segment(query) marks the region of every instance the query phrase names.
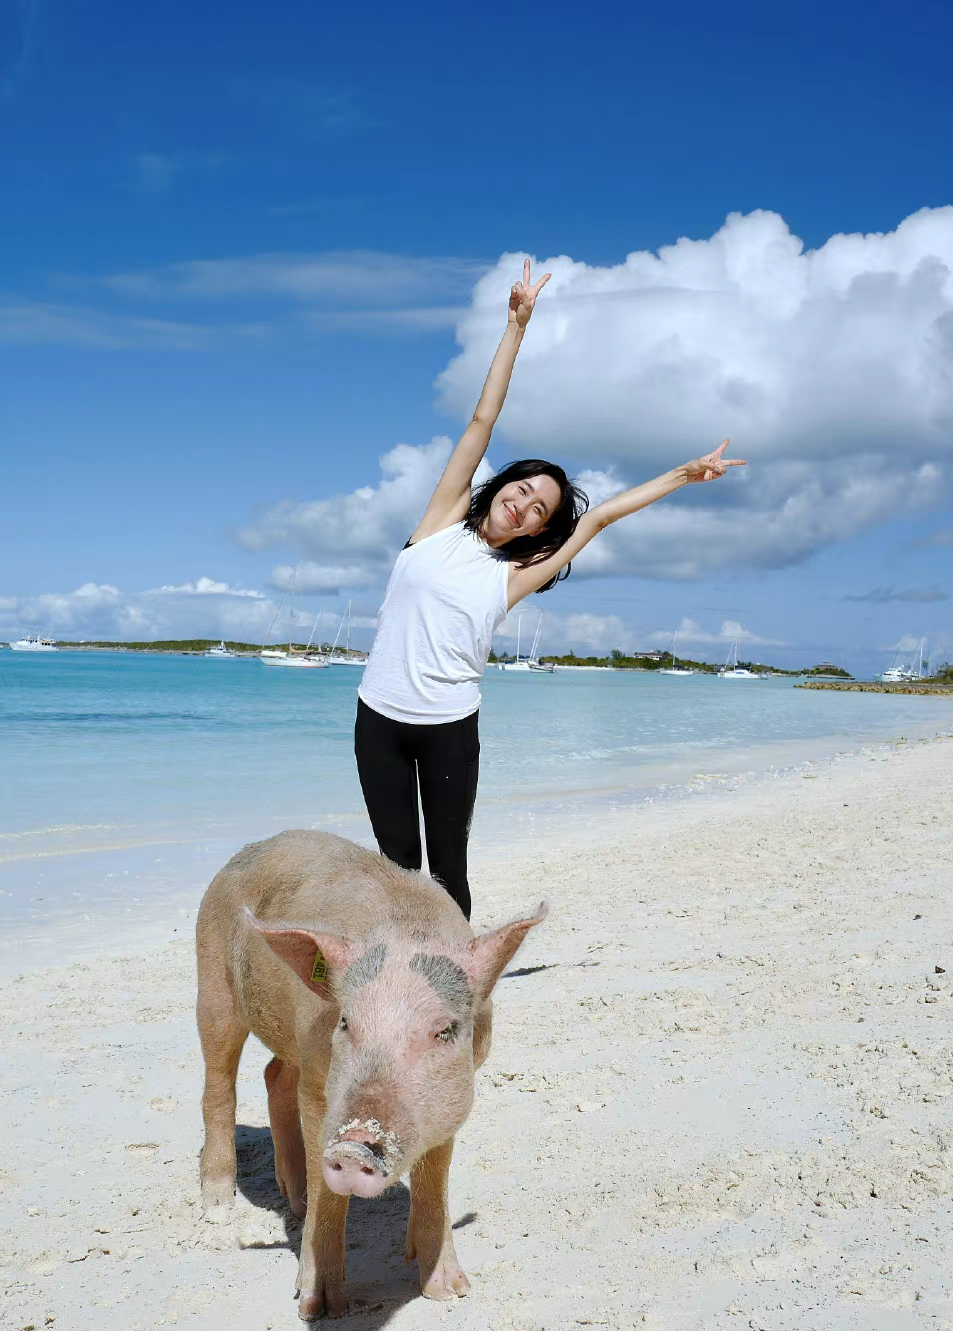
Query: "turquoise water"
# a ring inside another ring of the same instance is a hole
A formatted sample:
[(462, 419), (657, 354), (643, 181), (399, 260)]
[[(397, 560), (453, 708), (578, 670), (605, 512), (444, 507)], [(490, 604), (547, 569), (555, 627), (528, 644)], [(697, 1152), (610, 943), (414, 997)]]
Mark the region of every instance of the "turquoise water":
[[(120, 914), (189, 910), (199, 888), (239, 845), (289, 826), (318, 826), (370, 841), (350, 745), (359, 669), (341, 666), (315, 672), (289, 672), (252, 661), (98, 652), (68, 652), (32, 657), (0, 650), (0, 904), (13, 948), (19, 935), (35, 939), (69, 918), (93, 929)], [(929, 735), (953, 729), (953, 702), (947, 699), (794, 690), (790, 681), (748, 682), (609, 672), (560, 672), (553, 676), (491, 672), (487, 674), (481, 720), (481, 785), (473, 836), (478, 849), (549, 818), (585, 817), (585, 809), (684, 792), (696, 775), (718, 780), (896, 737)]]

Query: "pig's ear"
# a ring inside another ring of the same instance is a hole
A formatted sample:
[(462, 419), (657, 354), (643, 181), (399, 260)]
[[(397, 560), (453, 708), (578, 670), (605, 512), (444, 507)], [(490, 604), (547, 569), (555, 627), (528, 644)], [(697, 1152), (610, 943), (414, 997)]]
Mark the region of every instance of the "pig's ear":
[(331, 974), (335, 971), (344, 971), (354, 958), (356, 949), (350, 941), (337, 935), (308, 930), (288, 925), (267, 923), (257, 919), (246, 905), (245, 912), (246, 923), (261, 935), (276, 955), (316, 994), (327, 1001), (336, 1001), (331, 986)]
[(464, 965), (478, 999), (484, 999), (489, 995), (501, 974), (520, 946), (531, 928), (541, 923), (548, 913), (548, 903), (542, 902), (533, 917), (513, 921), (490, 933), (475, 938), (469, 947), (467, 959)]

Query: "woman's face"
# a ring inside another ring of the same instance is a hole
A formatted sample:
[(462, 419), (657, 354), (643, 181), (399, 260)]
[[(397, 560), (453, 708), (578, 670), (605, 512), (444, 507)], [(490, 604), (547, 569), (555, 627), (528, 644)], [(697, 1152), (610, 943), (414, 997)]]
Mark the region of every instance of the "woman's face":
[(538, 475), (512, 482), (501, 488), (494, 497), (482, 533), (488, 544), (496, 548), (516, 538), (534, 535), (543, 529), (560, 504), (561, 490), (556, 481), (547, 475)]

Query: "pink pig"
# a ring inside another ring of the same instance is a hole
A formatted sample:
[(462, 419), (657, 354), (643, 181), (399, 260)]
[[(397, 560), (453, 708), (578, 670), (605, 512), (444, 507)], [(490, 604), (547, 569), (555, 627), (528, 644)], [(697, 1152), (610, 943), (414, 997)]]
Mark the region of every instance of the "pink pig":
[(278, 1186), (304, 1224), (298, 1280), (300, 1318), (306, 1320), (345, 1313), (344, 1276), (345, 1223), (349, 1196), (375, 1197), (409, 1171), (412, 1197), (405, 1254), (418, 1262), (422, 1293), (440, 1300), (467, 1293), (469, 1284), (456, 1258), (448, 1213), (448, 1176), (454, 1136), (472, 1107), (474, 1070), (487, 1058), (491, 1035), (491, 989), (531, 928), (542, 921), (547, 909), (476, 938), (452, 897), (425, 875), (410, 873), (342, 838), (320, 832), (289, 831), (241, 850), (216, 876), (204, 896), (197, 921), (198, 1023), (205, 1065), (202, 1197), (204, 1207), (232, 1204), (236, 1181), (235, 1126), (237, 1068), (243, 1046), (251, 1031), (275, 1054), (265, 1071)]

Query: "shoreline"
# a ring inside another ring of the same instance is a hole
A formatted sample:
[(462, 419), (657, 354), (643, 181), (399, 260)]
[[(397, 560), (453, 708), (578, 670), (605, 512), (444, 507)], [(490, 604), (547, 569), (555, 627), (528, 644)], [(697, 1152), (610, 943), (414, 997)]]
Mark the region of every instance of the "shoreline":
[[(354, 1331), (436, 1331), (450, 1314), (459, 1331), (563, 1331), (567, 1318), (612, 1328), (693, 1331), (748, 1325), (779, 1331), (853, 1331), (950, 1325), (953, 1202), (952, 1055), (947, 1033), (953, 1004), (953, 903), (948, 892), (953, 800), (953, 739), (943, 737), (873, 750), (745, 788), (621, 813), (613, 835), (589, 828), (475, 858), (476, 927), (495, 925), (548, 896), (552, 911), (498, 987), (495, 1044), (478, 1082), (475, 1108), (458, 1139), (450, 1190), (459, 1254), (474, 1291), (450, 1310), (421, 1300), (400, 1254), (407, 1194), (401, 1185), (376, 1203), (353, 1205), (348, 1237)], [(175, 941), (51, 967), (0, 982), (6, 1013), (2, 1066), (8, 1223), (0, 1263), (11, 1326), (43, 1325), (49, 1316), (80, 1331), (125, 1331), (130, 1325), (210, 1328), (225, 1314), (235, 1331), (294, 1325), (295, 1225), (274, 1190), (262, 1073), (268, 1055), (251, 1040), (239, 1077), (240, 1189), (234, 1212), (213, 1226), (199, 1217), (197, 1203), (200, 1071), (195, 1032), (192, 940)]]

